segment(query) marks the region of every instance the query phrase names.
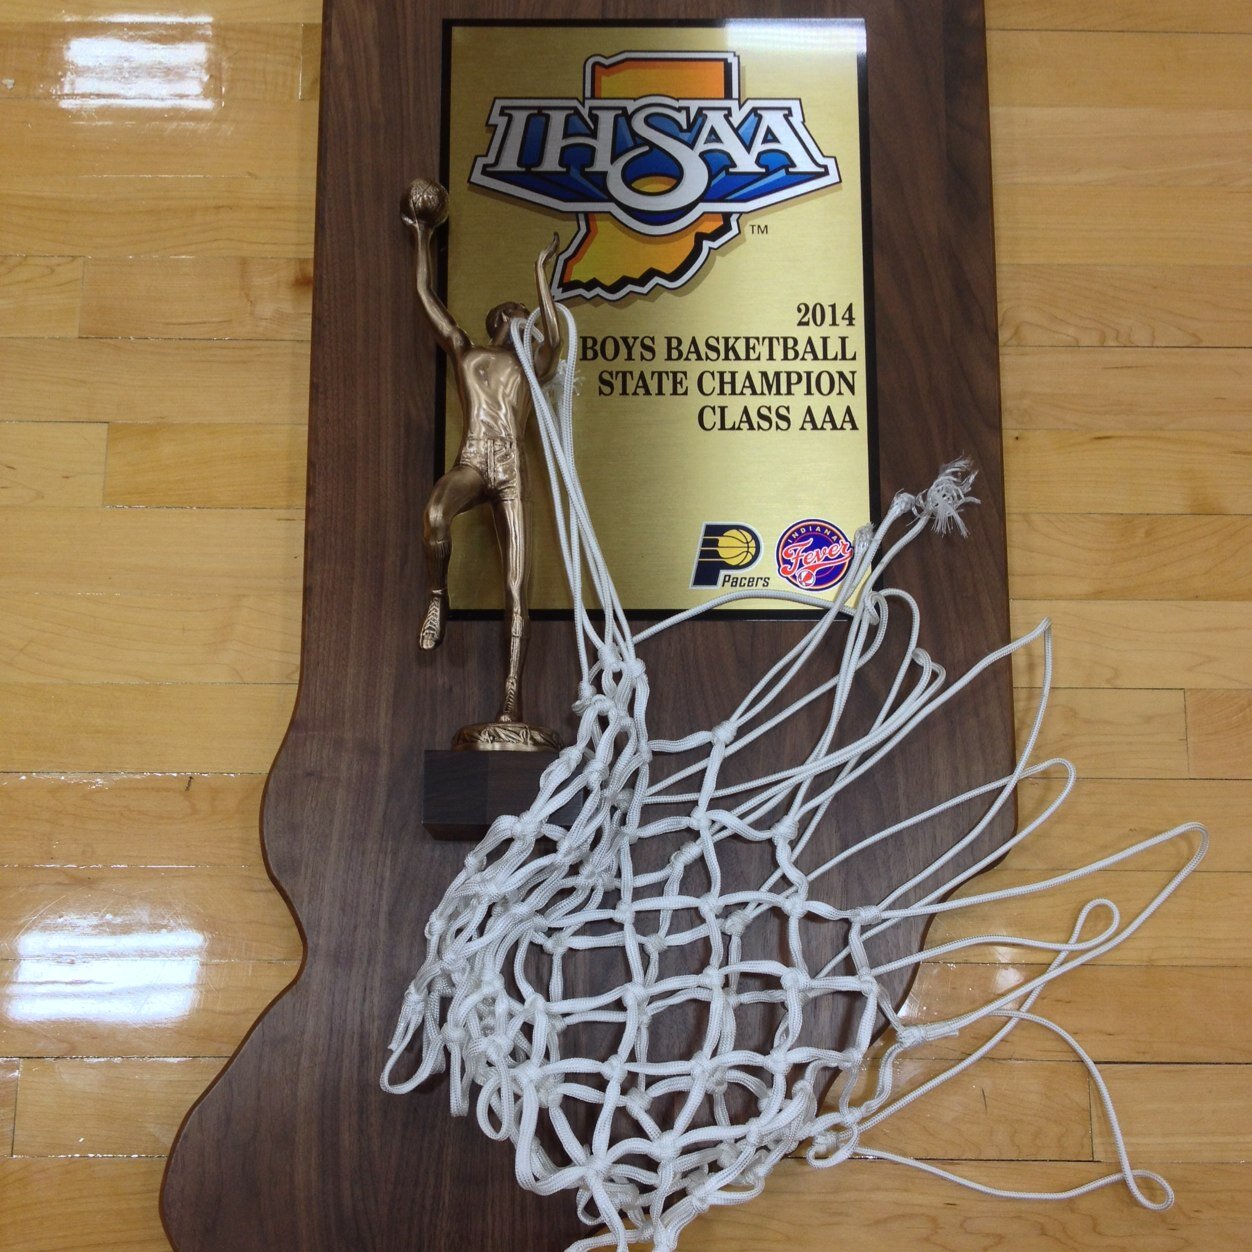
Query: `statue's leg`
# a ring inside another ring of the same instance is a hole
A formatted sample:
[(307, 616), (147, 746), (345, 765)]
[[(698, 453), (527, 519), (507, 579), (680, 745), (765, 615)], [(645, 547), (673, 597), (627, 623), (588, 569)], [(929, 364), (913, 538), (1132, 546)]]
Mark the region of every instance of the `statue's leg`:
[(500, 549), (504, 583), (504, 620), (507, 661), (505, 685), (501, 706), (496, 720), (504, 722), (522, 722), (522, 674), (529, 633), (529, 619), (526, 596), (528, 571), (524, 508), (523, 501), (515, 495), (493, 500), (493, 515)]
[(436, 648), (442, 640), (447, 606), (447, 575), (451, 552), (451, 523), (456, 516), (484, 501), (486, 488), (482, 474), (470, 466), (457, 464), (438, 481), (432, 491), (424, 516), (423, 534), (428, 576), (428, 601), (419, 634), (419, 646), (426, 650)]

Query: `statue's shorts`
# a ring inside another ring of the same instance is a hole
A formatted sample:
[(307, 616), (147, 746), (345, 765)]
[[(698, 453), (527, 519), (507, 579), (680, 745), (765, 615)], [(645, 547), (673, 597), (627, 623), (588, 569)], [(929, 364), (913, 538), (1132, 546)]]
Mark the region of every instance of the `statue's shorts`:
[(490, 493), (497, 499), (507, 501), (521, 498), (520, 456), (517, 441), (502, 437), (467, 437), (461, 445), (456, 464), (472, 468), (481, 475)]

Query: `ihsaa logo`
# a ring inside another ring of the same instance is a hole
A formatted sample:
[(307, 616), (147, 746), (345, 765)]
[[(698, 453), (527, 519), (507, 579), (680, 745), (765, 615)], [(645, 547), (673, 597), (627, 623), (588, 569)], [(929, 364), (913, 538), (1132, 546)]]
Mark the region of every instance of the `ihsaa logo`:
[(584, 98), (497, 98), (486, 120), (493, 133), (487, 153), (474, 161), (470, 184), (579, 217), (579, 229), (559, 260), (554, 288), (558, 296), (582, 295), (610, 300), (686, 284), (712, 250), (739, 234), (739, 216), (800, 197), (840, 182), (837, 160), (822, 153), (807, 127), (800, 99), (739, 99), (739, 66), (736, 54), (723, 52), (626, 53), (588, 58), (584, 68)]

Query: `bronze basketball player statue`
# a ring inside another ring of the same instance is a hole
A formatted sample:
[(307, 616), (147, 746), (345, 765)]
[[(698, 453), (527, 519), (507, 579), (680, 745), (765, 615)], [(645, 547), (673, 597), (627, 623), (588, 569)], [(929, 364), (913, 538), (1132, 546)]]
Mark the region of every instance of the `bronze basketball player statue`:
[[(484, 504), (490, 506), (500, 550), (505, 602), (506, 673), (502, 700), (495, 720), (462, 728), (453, 739), (453, 748), (543, 750), (560, 747), (555, 732), (523, 721), (521, 683), (529, 630), (527, 583), (529, 568), (528, 497), (523, 441), (532, 406), (529, 385), (511, 340), (510, 323), (530, 315), (525, 305), (509, 301), (493, 307), (486, 316), (487, 345), (474, 344), (441, 300), (435, 288), (434, 233), (448, 216), (448, 192), (436, 182), (420, 178), (411, 184), (401, 212), (415, 239), (417, 300), (441, 347), (452, 363), (464, 420), (463, 433), (454, 465), (436, 483), (425, 510), (423, 533), (430, 594), (417, 641), (423, 650), (435, 649), (442, 642), (448, 605), (447, 577), (451, 551), (451, 522), (461, 513)], [(543, 339), (533, 360), (538, 378), (545, 383), (554, 375), (561, 351), (560, 327), (546, 269), (560, 246), (556, 235), (536, 260), (535, 274)]]

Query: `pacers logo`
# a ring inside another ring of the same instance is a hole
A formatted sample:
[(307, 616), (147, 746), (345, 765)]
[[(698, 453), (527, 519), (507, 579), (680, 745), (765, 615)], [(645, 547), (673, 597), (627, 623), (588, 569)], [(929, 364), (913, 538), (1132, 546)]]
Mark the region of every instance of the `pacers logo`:
[(492, 133), (488, 151), (474, 161), (469, 181), (474, 186), (576, 216), (580, 226), (558, 262), (554, 291), (558, 298), (578, 295), (608, 300), (686, 284), (714, 250), (738, 235), (740, 215), (789, 201), (841, 182), (837, 161), (823, 153), (809, 131), (800, 99), (739, 99), (739, 58), (733, 53), (655, 51), (589, 57), (584, 66), (583, 98), (495, 98), (486, 121)]
[(758, 560), (761, 550), (760, 538), (753, 529), (740, 523), (705, 523), (701, 537), (691, 583), (692, 588), (763, 586), (768, 583), (768, 578), (742, 578), (734, 576), (733, 572), (747, 569)]

